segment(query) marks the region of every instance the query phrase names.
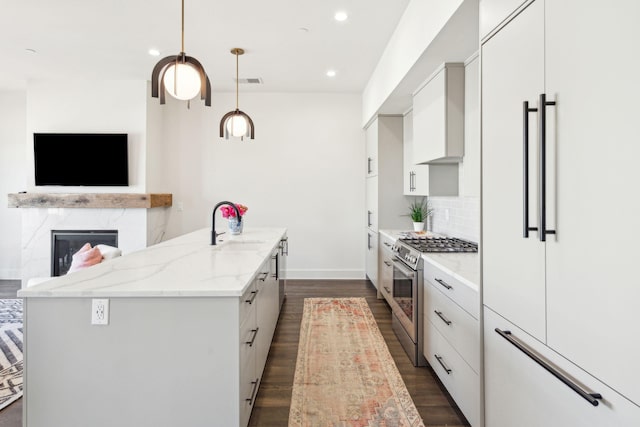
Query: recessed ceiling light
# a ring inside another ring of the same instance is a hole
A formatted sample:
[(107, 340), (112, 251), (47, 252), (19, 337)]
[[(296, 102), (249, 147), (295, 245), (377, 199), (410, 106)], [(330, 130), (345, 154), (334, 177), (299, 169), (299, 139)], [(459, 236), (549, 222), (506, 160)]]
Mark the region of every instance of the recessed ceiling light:
[(327, 76), (330, 77), (335, 77), (336, 75), (336, 71), (334, 70), (328, 70), (326, 73)]
[(343, 11), (340, 11), (335, 13), (334, 18), (337, 21), (341, 22), (346, 21), (348, 17), (347, 13)]
[(299, 30), (300, 31), (304, 33), (308, 33), (309, 31), (309, 29), (305, 27), (300, 27)]
[(148, 55), (154, 56), (158, 56), (160, 55), (160, 51), (156, 49), (149, 49), (148, 53), (150, 54)]
[(31, 48), (26, 48), (25, 51), (29, 53), (34, 54), (36, 53), (36, 50)]

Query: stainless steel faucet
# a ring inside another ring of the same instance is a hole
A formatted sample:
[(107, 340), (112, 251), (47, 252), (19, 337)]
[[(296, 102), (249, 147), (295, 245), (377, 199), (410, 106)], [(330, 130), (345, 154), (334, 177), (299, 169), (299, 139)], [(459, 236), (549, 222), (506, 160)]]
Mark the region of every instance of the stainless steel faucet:
[(231, 202), (226, 201), (222, 201), (215, 205), (213, 210), (212, 217), (212, 230), (211, 245), (216, 245), (216, 239), (218, 235), (225, 234), (223, 233), (216, 233), (215, 228), (215, 215), (216, 211), (220, 206), (225, 205), (230, 205), (235, 211), (238, 219), (238, 223), (241, 223), (242, 218), (239, 210), (235, 204)]

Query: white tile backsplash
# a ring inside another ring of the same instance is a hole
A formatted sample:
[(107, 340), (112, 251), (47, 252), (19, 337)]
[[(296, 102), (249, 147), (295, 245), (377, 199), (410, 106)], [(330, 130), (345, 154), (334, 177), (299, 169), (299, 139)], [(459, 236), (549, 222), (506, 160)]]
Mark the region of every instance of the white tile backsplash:
[(479, 242), (480, 230), (480, 199), (477, 197), (430, 197), (429, 199), (433, 212), (431, 220), (433, 232), (476, 242)]

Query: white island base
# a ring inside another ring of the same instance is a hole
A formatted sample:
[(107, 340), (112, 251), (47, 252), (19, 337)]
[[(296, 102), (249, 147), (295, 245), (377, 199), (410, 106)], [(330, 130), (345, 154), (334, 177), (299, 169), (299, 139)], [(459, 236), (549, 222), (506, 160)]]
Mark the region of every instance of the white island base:
[[(22, 291), (18, 295), (25, 298), (25, 364), (24, 427), (191, 426), (247, 426), (279, 314), (277, 259), (286, 229), (247, 230), (215, 246), (210, 246), (210, 230), (201, 230)], [(91, 325), (91, 305), (94, 298), (109, 298), (108, 325)]]

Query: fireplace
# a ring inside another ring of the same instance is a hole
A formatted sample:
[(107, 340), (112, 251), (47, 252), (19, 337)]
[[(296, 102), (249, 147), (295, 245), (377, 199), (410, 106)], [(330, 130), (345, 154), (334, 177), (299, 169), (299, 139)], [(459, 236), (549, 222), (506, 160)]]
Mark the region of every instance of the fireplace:
[(118, 230), (51, 230), (51, 276), (61, 276), (67, 273), (71, 265), (72, 259), (72, 255), (76, 252), (86, 243), (90, 243), (92, 247), (96, 245), (101, 244), (118, 247)]

